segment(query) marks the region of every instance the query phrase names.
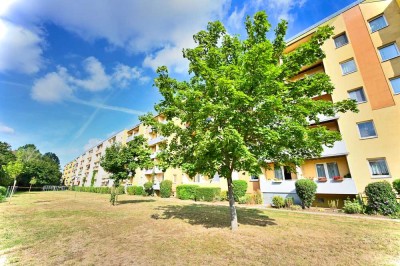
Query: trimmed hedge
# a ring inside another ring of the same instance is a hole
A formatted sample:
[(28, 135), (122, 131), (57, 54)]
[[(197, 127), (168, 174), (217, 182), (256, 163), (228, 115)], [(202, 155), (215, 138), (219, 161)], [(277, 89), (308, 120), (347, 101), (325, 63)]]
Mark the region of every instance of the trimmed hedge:
[(131, 187), (127, 187), (127, 194), (130, 195), (142, 195), (144, 190), (142, 186), (129, 186)]
[(169, 198), (172, 194), (172, 181), (168, 180), (165, 180), (160, 183), (160, 197), (163, 198)]
[(297, 195), (298, 195), (302, 202), (302, 208), (304, 209), (305, 207), (310, 208), (315, 198), (315, 194), (317, 189), (317, 186), (315, 182), (311, 180), (307, 179), (299, 179), (301, 180), (297, 180), (295, 184), (296, 190)]
[(233, 192), (235, 201), (238, 202), (239, 200), (239, 198), (244, 197), (246, 194), (248, 184), (247, 183), (245, 180), (234, 180), (232, 181), (233, 185)]
[(365, 189), (365, 193), (368, 199), (367, 210), (370, 213), (378, 213), (384, 215), (392, 215), (399, 211), (399, 205), (396, 200), (396, 196), (394, 192), (390, 183), (386, 181), (377, 182), (368, 184)]
[(73, 186), (71, 189), (72, 191), (83, 192), (99, 193), (102, 194), (110, 194), (111, 192), (111, 187), (87, 187)]
[(199, 201), (205, 201), (210, 202), (215, 201), (220, 198), (221, 188), (217, 187), (197, 187), (195, 190), (195, 199)]
[(396, 179), (398, 180), (394, 180), (392, 184), (393, 184), (393, 187), (396, 191), (399, 196), (400, 194), (400, 179)]
[(196, 185), (178, 185), (176, 188), (177, 196), (179, 199), (186, 200), (190, 199), (195, 200), (196, 198), (196, 189), (200, 186)]

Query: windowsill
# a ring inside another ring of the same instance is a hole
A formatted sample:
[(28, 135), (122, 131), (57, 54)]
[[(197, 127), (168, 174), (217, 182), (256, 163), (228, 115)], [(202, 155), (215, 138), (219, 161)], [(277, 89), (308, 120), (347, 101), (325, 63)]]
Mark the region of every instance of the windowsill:
[(336, 47), (336, 46), (335, 44), (336, 49), (338, 49), (345, 46), (349, 44), (350, 43), (345, 43), (347, 44), (344, 44), (338, 47)]
[(400, 92), (394, 92), (394, 96), (400, 95)]
[(357, 104), (360, 104), (367, 103), (367, 101), (363, 101), (361, 102), (357, 102)]
[(258, 179), (250, 179), (249, 182), (258, 182), (260, 180)]
[(379, 31), (388, 27), (390, 25), (387, 25), (374, 31), (371, 31), (371, 34)]
[(400, 54), (395, 56), (381, 61), (382, 63), (385, 62), (389, 61), (396, 58), (400, 57)]
[(354, 71), (343, 74), (342, 72), (342, 76), (344, 76), (357, 72), (357, 70), (354, 70)]
[(378, 176), (373, 176), (370, 178), (375, 179), (380, 179), (387, 178), (391, 178), (391, 176), (389, 175), (376, 175)]
[(368, 137), (360, 138), (360, 140), (372, 139), (377, 138), (378, 138), (378, 136), (370, 136), (372, 137)]

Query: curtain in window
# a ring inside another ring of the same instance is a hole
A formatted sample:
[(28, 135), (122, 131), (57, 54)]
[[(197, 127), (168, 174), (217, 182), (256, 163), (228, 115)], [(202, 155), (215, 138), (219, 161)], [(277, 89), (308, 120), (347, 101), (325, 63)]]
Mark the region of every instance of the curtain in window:
[(327, 167), (329, 176), (329, 178), (333, 178), (335, 176), (340, 176), (338, 168), (337, 163), (327, 163)]
[(373, 32), (383, 28), (386, 26), (387, 26), (387, 24), (383, 16), (380, 17), (375, 19), (371, 21), (370, 22), (371, 31)]
[(275, 177), (275, 179), (283, 180), (283, 175), (281, 167), (275, 167), (274, 171)]
[(382, 58), (382, 61), (388, 60), (395, 57), (399, 55), (399, 52), (395, 44), (394, 44), (387, 46), (380, 49), (379, 50), (380, 53)]
[(343, 35), (336, 37), (334, 41), (335, 41), (335, 45), (337, 49), (338, 48), (348, 43), (348, 40), (346, 35), (344, 33)]
[(353, 72), (357, 69), (356, 68), (354, 60), (350, 60), (350, 61), (342, 63), (341, 65), (343, 74), (345, 74)]
[(385, 160), (377, 160), (375, 161), (371, 161), (369, 162), (371, 169), (373, 175), (389, 175), (389, 172), (387, 167), (386, 162)]
[(326, 177), (325, 169), (323, 164), (316, 164), (317, 172), (318, 177)]

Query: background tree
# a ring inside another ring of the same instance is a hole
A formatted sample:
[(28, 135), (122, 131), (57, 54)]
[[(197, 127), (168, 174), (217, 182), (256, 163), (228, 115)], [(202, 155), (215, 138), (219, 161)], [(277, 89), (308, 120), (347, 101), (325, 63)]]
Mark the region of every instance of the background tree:
[(30, 180), (29, 185), (30, 183), (29, 193), (31, 190), (32, 185), (36, 185), (37, 181), (38, 180), (34, 177)]
[(147, 144), (147, 140), (142, 136), (137, 136), (125, 146), (118, 144), (114, 144), (111, 146), (106, 148), (106, 153), (101, 159), (100, 165), (108, 172), (111, 173), (110, 179), (113, 179), (113, 187), (111, 194), (110, 202), (114, 205), (116, 204), (118, 195), (118, 188), (123, 180), (129, 179), (130, 173), (133, 177), (136, 173), (136, 169), (141, 168), (139, 169), (150, 168), (153, 166), (150, 158), (151, 152)]
[(17, 160), (18, 161), (12, 161), (10, 162), (6, 165), (2, 167), (4, 171), (5, 171), (7, 175), (14, 179), (12, 192), (10, 196), (10, 201), (8, 202), (11, 202), (11, 198), (15, 189), (16, 182), (19, 175), (22, 173), (24, 165), (23, 164), (21, 161)]
[[(206, 31), (201, 31), (193, 36), (197, 46), (192, 49), (184, 49), (183, 54), (189, 61), (190, 80), (181, 82), (170, 77), (166, 66), (158, 68), (155, 83), (164, 99), (154, 107), (156, 111), (165, 115), (169, 122), (165, 124), (156, 122), (150, 113), (140, 119), (146, 124), (153, 126), (163, 136), (172, 137), (164, 152), (172, 166), (182, 166), (194, 173), (201, 173), (212, 177), (216, 172), (227, 179), (232, 231), (238, 228), (232, 185), (232, 171), (248, 171), (252, 174), (261, 174), (261, 167), (268, 167), (267, 161), (290, 166), (303, 164), (305, 158), (318, 157), (323, 150), (322, 145), (332, 146), (334, 142), (341, 139), (340, 132), (330, 131), (321, 125), (309, 127), (309, 120), (319, 122), (318, 115), (333, 116), (336, 112), (357, 111), (354, 101), (349, 100), (333, 103), (329, 101), (311, 99), (313, 97), (332, 92), (334, 88), (326, 74), (320, 73), (294, 81), (293, 79), (304, 66), (311, 65), (325, 56), (320, 46), (332, 35), (332, 28), (325, 26), (318, 29), (308, 41), (289, 54), (284, 54), (287, 22), (281, 21), (275, 30), (275, 39), (271, 42), (266, 36), (271, 27), (264, 12), (257, 12), (253, 18), (247, 17), (245, 24), (248, 38), (242, 41), (238, 36), (228, 34), (220, 21), (209, 23)], [(182, 125), (177, 125), (172, 122), (175, 117)]]
[(49, 152), (45, 153), (43, 156), (43, 158), (48, 159), (52, 161), (58, 165), (60, 165), (60, 161), (58, 157), (55, 153)]
[(11, 184), (13, 180), (10, 176), (7, 175), (3, 169), (3, 166), (7, 165), (8, 163), (16, 160), (16, 156), (15, 155), (12, 151), (11, 147), (8, 143), (0, 141), (0, 186), (7, 186)]

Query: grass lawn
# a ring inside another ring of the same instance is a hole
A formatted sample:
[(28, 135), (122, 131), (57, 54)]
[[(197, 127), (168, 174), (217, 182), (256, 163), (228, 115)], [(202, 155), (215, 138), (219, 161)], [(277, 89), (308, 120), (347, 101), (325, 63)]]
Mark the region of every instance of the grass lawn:
[(65, 191), (63, 192), (37, 192), (16, 194), (11, 203), (0, 203), (0, 263), (6, 259), (9, 264), (34, 265), (99, 265), (231, 265), (393, 265), (400, 264), (400, 223), (392, 221), (367, 220), (363, 218), (335, 217), (291, 212), (265, 211), (254, 209), (238, 208), (239, 232), (231, 233), (230, 228), (228, 207), (195, 204), (190, 201), (181, 201), (125, 195), (119, 197), (120, 205), (112, 207), (108, 204), (109, 195)]

